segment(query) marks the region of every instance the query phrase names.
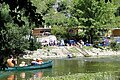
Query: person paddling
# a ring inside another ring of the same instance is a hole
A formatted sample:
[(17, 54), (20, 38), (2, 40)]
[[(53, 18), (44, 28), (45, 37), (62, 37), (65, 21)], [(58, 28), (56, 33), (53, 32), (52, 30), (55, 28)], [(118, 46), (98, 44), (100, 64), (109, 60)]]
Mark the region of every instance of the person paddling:
[(7, 60), (7, 63), (8, 67), (14, 67), (15, 66), (15, 62), (12, 55), (11, 54)]

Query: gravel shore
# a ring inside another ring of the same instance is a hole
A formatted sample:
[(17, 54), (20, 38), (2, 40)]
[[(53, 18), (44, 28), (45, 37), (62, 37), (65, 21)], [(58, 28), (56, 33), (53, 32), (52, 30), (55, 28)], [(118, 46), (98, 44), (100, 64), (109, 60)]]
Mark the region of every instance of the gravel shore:
[(120, 51), (116, 51), (108, 50), (107, 49), (103, 50), (98, 48), (94, 48), (88, 49), (80, 48), (76, 46), (52, 46), (48, 48), (39, 49), (35, 51), (34, 50), (31, 54), (23, 55), (23, 58), (27, 59), (40, 58), (44, 58), (42, 59), (47, 58), (64, 58), (69, 56), (67, 55), (71, 55), (77, 57), (86, 57), (101, 56), (112, 56), (116, 55), (114, 56), (120, 55)]

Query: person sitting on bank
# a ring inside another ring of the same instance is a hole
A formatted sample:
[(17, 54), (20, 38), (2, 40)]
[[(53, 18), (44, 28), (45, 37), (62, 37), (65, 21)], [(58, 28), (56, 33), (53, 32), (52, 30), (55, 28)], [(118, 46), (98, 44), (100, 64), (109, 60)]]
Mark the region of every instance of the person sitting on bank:
[(14, 67), (15, 66), (15, 62), (12, 55), (11, 54), (7, 60), (7, 63), (8, 67)]
[(23, 60), (20, 65), (19, 63), (19, 65), (20, 67), (27, 66), (27, 65)]

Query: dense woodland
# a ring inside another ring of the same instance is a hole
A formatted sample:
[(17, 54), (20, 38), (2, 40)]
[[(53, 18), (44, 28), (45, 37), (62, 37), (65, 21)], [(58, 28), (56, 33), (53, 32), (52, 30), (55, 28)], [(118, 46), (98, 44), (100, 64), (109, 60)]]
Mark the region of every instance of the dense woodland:
[[(66, 39), (77, 38), (75, 39), (80, 39), (85, 37), (88, 41), (88, 42), (93, 44), (95, 40), (99, 40), (99, 36), (100, 36), (106, 31), (113, 28), (120, 28), (120, 0), (0, 0), (0, 45), (1, 43), (0, 50), (0, 55), (2, 55), (6, 56), (10, 54), (17, 54), (15, 55), (22, 53), (25, 49), (30, 50), (34, 50), (40, 47), (39, 43), (36, 42), (35, 38), (30, 37), (32, 36), (32, 35), (31, 31), (36, 27), (43, 27), (44, 25), (53, 27), (52, 28), (52, 34), (57, 35), (58, 39), (62, 38)], [(83, 31), (74, 35), (69, 35), (68, 33), (70, 28), (79, 28)], [(31, 35), (27, 38), (26, 39), (26, 35)]]

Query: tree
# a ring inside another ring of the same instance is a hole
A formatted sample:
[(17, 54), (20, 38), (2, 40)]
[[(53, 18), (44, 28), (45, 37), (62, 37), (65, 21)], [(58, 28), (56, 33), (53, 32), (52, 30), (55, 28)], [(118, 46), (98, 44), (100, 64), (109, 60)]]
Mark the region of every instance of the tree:
[(53, 34), (59, 39), (57, 40), (65, 39), (69, 36), (67, 30), (67, 28), (66, 27), (54, 25), (51, 32)]
[(22, 14), (23, 15), (29, 18), (29, 22), (35, 22), (36, 25), (39, 25), (37, 24), (42, 25), (43, 20), (41, 15), (38, 13), (36, 13), (36, 7), (32, 5), (33, 4), (29, 1), (31, 0), (23, 0), (25, 1), (20, 0), (16, 0), (12, 1), (14, 0), (6, 1), (8, 0), (4, 0), (0, 2), (1, 4), (5, 4), (4, 3), (9, 5), (9, 10), (10, 8), (9, 14), (12, 18), (12, 19), (14, 22), (15, 23), (19, 25), (20, 26), (24, 25), (24, 22), (21, 18)]
[(27, 42), (24, 38), (25, 35), (30, 34), (32, 27), (36, 25), (36, 26), (43, 25), (41, 24), (45, 21), (42, 18), (41, 14), (37, 13), (36, 11), (36, 7), (34, 6), (33, 5), (30, 0), (23, 0), (25, 1), (21, 0), (0, 0), (0, 38), (1, 36), (0, 43), (1, 43), (0, 50), (1, 54), (5, 55), (9, 55), (5, 53), (11, 52), (9, 53), (11, 54), (13, 50), (15, 52), (13, 53), (18, 53), (24, 49), (26, 49), (29, 44), (27, 44)]
[(77, 19), (76, 21), (79, 22), (79, 25), (84, 26), (85, 36), (87, 36), (88, 40), (89, 43), (93, 43), (93, 41), (97, 38), (95, 37), (100, 35), (97, 34), (96, 36), (96, 32), (101, 32), (99, 31), (101, 27), (103, 29), (107, 28), (111, 28), (112, 27), (111, 25), (114, 21), (115, 16), (114, 15), (115, 8), (114, 4), (109, 2), (107, 3), (106, 3), (102, 0), (99, 1), (95, 0), (75, 0), (73, 1), (74, 5), (70, 12), (71, 12), (71, 17), (73, 17)]
[(57, 0), (31, 0), (33, 4), (37, 7), (37, 10), (35, 10), (39, 13), (42, 13), (40, 14), (44, 16), (47, 15), (49, 12), (51, 8), (52, 10), (54, 3), (55, 5), (55, 1)]

